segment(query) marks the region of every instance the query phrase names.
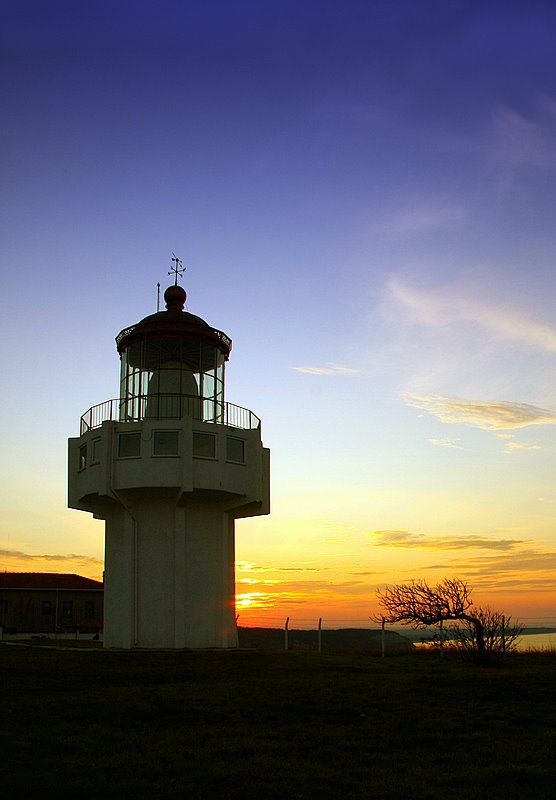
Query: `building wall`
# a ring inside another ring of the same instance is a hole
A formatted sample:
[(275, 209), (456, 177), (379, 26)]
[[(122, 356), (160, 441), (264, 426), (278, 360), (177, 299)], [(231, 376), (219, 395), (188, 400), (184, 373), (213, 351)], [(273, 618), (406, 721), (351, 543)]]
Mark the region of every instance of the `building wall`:
[[(196, 492), (217, 492), (225, 496), (232, 502), (258, 502), (257, 514), (269, 514), (269, 450), (262, 446), (260, 430), (239, 430), (225, 425), (201, 422), (188, 417), (177, 420), (144, 420), (140, 423), (104, 422), (102, 426), (69, 441), (68, 507), (91, 512), (103, 518), (103, 505), (110, 506), (117, 500), (116, 494), (136, 489), (165, 490), (174, 494), (177, 504), (186, 501), (187, 495)], [(155, 454), (154, 446), (157, 434), (171, 431), (177, 432), (177, 452), (173, 455), (163, 456)], [(141, 446), (136, 456), (122, 456), (120, 439), (131, 434), (138, 437)], [(214, 455), (209, 458), (197, 453), (195, 435), (202, 435), (214, 441)], [(229, 441), (242, 443), (243, 457), (242, 463), (228, 459)]]
[(90, 621), (89, 629), (93, 630), (103, 625), (103, 591), (90, 591), (43, 589), (16, 589), (0, 588), (0, 625), (6, 633), (19, 633), (42, 634), (60, 632), (68, 629), (72, 630), (78, 627), (85, 630), (85, 622)]

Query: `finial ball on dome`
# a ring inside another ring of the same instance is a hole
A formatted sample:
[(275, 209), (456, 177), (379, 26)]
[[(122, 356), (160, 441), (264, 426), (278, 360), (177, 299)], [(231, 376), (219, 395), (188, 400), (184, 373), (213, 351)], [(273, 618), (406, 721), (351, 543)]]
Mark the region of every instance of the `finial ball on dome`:
[(164, 299), (166, 303), (166, 307), (168, 311), (183, 311), (187, 296), (186, 292), (180, 285), (172, 285), (166, 289), (164, 293)]

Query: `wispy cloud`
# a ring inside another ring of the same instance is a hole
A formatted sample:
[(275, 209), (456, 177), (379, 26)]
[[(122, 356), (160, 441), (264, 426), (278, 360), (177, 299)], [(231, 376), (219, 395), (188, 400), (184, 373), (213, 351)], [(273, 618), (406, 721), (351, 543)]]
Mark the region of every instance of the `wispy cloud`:
[(453, 424), (457, 423), (469, 425), (485, 430), (516, 429), (534, 425), (556, 424), (556, 413), (552, 411), (527, 404), (502, 401), (477, 401), (454, 399), (439, 395), (420, 395), (406, 391), (402, 396), (407, 405), (423, 410), (444, 422)]
[(436, 446), (452, 449), (460, 449), (460, 446), (458, 444), (460, 438), (428, 438), (427, 441), (432, 444)]
[[(497, 572), (508, 571), (522, 573), (533, 571), (543, 571), (556, 570), (556, 552), (540, 552), (529, 548), (529, 550), (496, 556), (485, 556), (476, 558), (468, 564), (473, 566), (474, 574), (483, 576), (487, 575), (496, 567)], [(446, 569), (446, 564), (428, 565), (425, 569)]]
[(521, 313), (510, 309), (482, 303), (473, 296), (463, 297), (461, 287), (452, 290), (424, 291), (410, 286), (400, 278), (394, 276), (388, 283), (388, 296), (412, 315), (414, 321), (425, 326), (436, 327), (447, 326), (459, 322), (464, 322), (480, 326), (494, 335), (505, 340), (516, 342), (547, 352), (556, 352), (556, 327), (538, 321)]
[(304, 605), (327, 601), (335, 603), (345, 597), (364, 596), (369, 594), (369, 584), (368, 580), (353, 578), (341, 581), (282, 581), (272, 585), (265, 584), (257, 588), (253, 586), (251, 591), (244, 591), (245, 585), (240, 583), (236, 583), (236, 603), (239, 609), (244, 611), (248, 609), (260, 610), (291, 605)]
[(330, 568), (326, 567), (281, 567), (277, 568), (280, 572), (319, 572), (326, 571)]
[(369, 532), (374, 545), (392, 547), (443, 550), (478, 549), (497, 550), (510, 550), (522, 544), (524, 540), (510, 539), (498, 539), (475, 535), (459, 536), (428, 536), (424, 534), (413, 533), (407, 530), (380, 530)]
[(235, 563), (236, 569), (236, 574), (243, 575), (255, 575), (267, 573), (300, 572), (320, 572), (325, 571), (329, 568), (318, 566), (314, 567), (305, 565), (301, 566), (294, 566), (290, 565), (285, 567), (274, 565), (259, 565), (254, 562), (238, 561)]
[[(556, 552), (541, 552), (530, 549), (496, 555), (488, 555), (476, 557), (462, 563), (461, 559), (453, 562), (453, 568), (476, 588), (480, 588), (484, 590), (519, 589), (526, 591), (553, 591), (556, 572)], [(432, 570), (439, 570), (446, 571), (448, 563), (427, 565), (421, 569), (425, 571)]]
[(250, 578), (248, 577), (238, 578), (239, 579), (235, 582), (240, 585), (261, 586), (271, 586), (277, 584), (282, 582), (276, 579)]
[[(542, 122), (538, 119), (526, 116), (507, 106), (499, 106), (492, 115), (489, 126), (486, 142), (486, 151), (488, 159), (507, 167), (515, 168), (522, 167), (552, 168), (556, 167), (556, 138), (553, 126), (549, 118)], [(544, 102), (544, 109), (550, 111), (548, 103)]]
[(448, 201), (444, 202), (432, 202), (422, 201), (414, 205), (399, 209), (376, 219), (371, 226), (372, 233), (391, 236), (415, 235), (449, 227), (453, 227), (463, 221), (467, 215), (466, 209), (459, 204)]
[(330, 363), (324, 366), (316, 365), (292, 366), (291, 369), (298, 372), (306, 374), (326, 376), (354, 376), (360, 374), (362, 370), (349, 367), (340, 364)]
[(36, 554), (16, 550), (2, 549), (0, 552), (0, 558), (17, 561), (32, 562), (48, 561), (46, 562), (73, 562), (84, 565), (94, 565), (103, 564), (102, 560), (90, 556), (79, 554)]
[(251, 561), (242, 561), (240, 560), (235, 562), (236, 573), (240, 572), (243, 573), (256, 573), (267, 572), (272, 570), (272, 568), (267, 566), (268, 567), (261, 566)]
[(517, 451), (531, 451), (538, 450), (542, 449), (540, 444), (527, 444), (517, 441), (512, 441), (507, 443), (504, 449), (504, 452), (509, 453)]

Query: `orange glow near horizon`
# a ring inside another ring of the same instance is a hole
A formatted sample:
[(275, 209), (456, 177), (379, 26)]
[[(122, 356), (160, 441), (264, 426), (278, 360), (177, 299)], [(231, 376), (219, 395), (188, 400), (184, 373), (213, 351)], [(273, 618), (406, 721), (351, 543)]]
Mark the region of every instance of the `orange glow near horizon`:
[[(446, 576), (457, 575), (468, 581), (475, 605), (492, 607), (528, 625), (556, 625), (555, 595), (553, 589), (556, 577), (550, 554), (536, 553), (536, 562), (529, 550), (512, 560), (504, 555), (484, 555), (480, 550), (455, 565), (452, 551), (434, 551), (435, 566), (421, 569), (416, 564), (417, 557), (423, 558), (415, 549), (372, 547), (363, 558), (373, 569), (365, 569), (360, 550), (351, 552), (344, 541), (330, 537), (320, 546), (319, 559), (300, 561), (300, 549), (282, 554), (279, 564), (242, 560), (236, 562), (236, 613), (240, 627), (282, 627), (289, 616), (291, 627), (316, 628), (320, 617), (325, 627), (373, 627), (371, 618), (379, 614), (375, 592), (389, 584), (423, 578), (434, 584)], [(100, 558), (72, 555), (52, 555), (4, 552), (2, 562), (3, 571), (76, 573), (99, 581), (103, 580), (103, 563)]]
[[(341, 627), (376, 627), (380, 611), (374, 594), (369, 592), (369, 603), (350, 604), (336, 600), (317, 602), (310, 595), (284, 598), (279, 596), (270, 597), (262, 592), (243, 593), (239, 592), (236, 596), (236, 609), (239, 625), (243, 627), (283, 627), (287, 617), (290, 621), (290, 627), (309, 628), (316, 628), (320, 618), (324, 627), (334, 628)], [(500, 610), (513, 620), (534, 627), (555, 627), (556, 617), (554, 613), (554, 595), (550, 593), (528, 593), (521, 595), (494, 592), (490, 595), (475, 593), (474, 599), (476, 606), (487, 606)]]
[(496, 557), (487, 563), (493, 568), (489, 574), (481, 555), (477, 558), (470, 557), (457, 568), (449, 561), (444, 569), (427, 570), (392, 568), (366, 573), (351, 566), (303, 567), (280, 568), (239, 561), (236, 566), (236, 606), (239, 625), (249, 627), (283, 627), (286, 618), (290, 618), (290, 625), (300, 627), (317, 627), (319, 618), (329, 627), (366, 627), (374, 625), (373, 619), (381, 615), (375, 592), (389, 584), (425, 578), (432, 586), (446, 576), (461, 575), (472, 589), (474, 605), (496, 609), (528, 625), (556, 625), (555, 597), (550, 585), (554, 574), (549, 568), (540, 580), (532, 569), (520, 574), (518, 569), (498, 565), (501, 574), (496, 574)]

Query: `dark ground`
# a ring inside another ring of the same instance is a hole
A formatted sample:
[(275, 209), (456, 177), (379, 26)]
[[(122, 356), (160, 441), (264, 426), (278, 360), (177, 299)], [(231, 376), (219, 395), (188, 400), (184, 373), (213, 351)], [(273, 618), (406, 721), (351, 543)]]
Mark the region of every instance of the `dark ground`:
[(5, 798), (196, 798), (200, 800), (239, 798), (397, 799), (442, 800), (453, 798), (500, 800), (543, 800), (554, 797), (556, 737), (556, 656), (512, 654), (498, 667), (485, 668), (429, 653), (382, 658), (352, 654), (320, 655), (313, 652), (247, 651), (182, 653), (114, 652), (85, 648), (79, 651), (26, 647), (0, 644), (1, 695), (0, 700), (0, 788)]

